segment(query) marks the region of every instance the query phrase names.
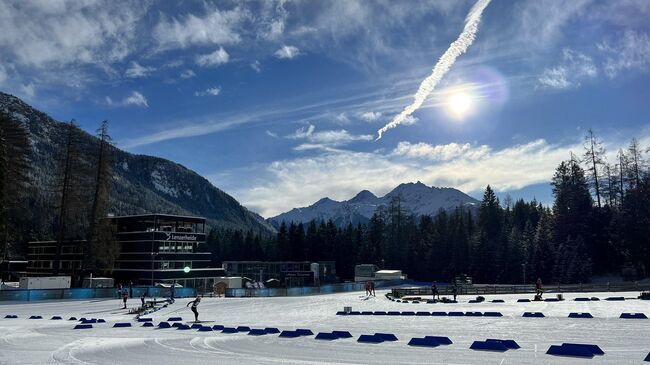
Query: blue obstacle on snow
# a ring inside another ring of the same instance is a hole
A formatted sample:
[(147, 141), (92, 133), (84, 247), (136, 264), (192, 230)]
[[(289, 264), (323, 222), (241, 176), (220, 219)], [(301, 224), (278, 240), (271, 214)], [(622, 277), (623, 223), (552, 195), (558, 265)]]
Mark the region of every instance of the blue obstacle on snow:
[(185, 324), (181, 324), (175, 328), (178, 330), (189, 330), (190, 328), (190, 326)]
[(8, 319), (15, 319), (19, 317), (16, 315), (7, 315), (3, 318)]
[(349, 315), (360, 315), (360, 312), (356, 311), (352, 311), (347, 314)]
[(486, 312), (482, 315), (485, 317), (501, 317), (503, 316), (502, 313), (498, 312)]
[(208, 326), (201, 326), (199, 329), (198, 327), (198, 331), (205, 332), (209, 332), (213, 331), (212, 327)]
[(440, 345), (440, 343), (433, 339), (421, 338), (413, 338), (409, 341), (408, 345), (411, 346), (433, 347), (441, 346)]
[(425, 302), (428, 304), (435, 304), (436, 302), (437, 301), (433, 300), (430, 299)]
[(339, 338), (350, 338), (353, 336), (347, 331), (332, 331), (332, 334), (338, 337)]
[(411, 303), (415, 304), (419, 304), (420, 302), (416, 300), (417, 301), (412, 301)]
[(422, 311), (418, 311), (417, 313), (416, 311), (416, 316), (431, 316), (431, 313), (430, 312)]
[(72, 321), (74, 320), (75, 322), (77, 319), (77, 318), (73, 316), (74, 317), (70, 317), (69, 320)]
[(463, 316), (466, 314), (463, 312), (450, 312), (446, 315), (451, 316)]
[(504, 343), (500, 342), (478, 341), (474, 341), (470, 347), (470, 349), (474, 350), (487, 351), (492, 351), (503, 352), (508, 350), (508, 348)]
[(593, 318), (593, 316), (589, 313), (577, 313), (573, 312), (568, 315), (568, 318)]
[(620, 318), (627, 319), (647, 319), (647, 316), (643, 313), (622, 313), (620, 316)]
[(644, 362), (650, 362), (650, 351), (644, 360)]
[(279, 337), (290, 338), (295, 338), (300, 337), (300, 334), (295, 331), (294, 331), (285, 330), (280, 333)]
[(396, 311), (389, 311), (388, 310), (387, 315), (392, 316), (396, 316), (400, 315), (400, 312)]
[(264, 329), (266, 333), (271, 334), (281, 333), (279, 332), (281, 331), (277, 328), (271, 327), (267, 327)]
[(530, 299), (519, 299), (516, 301), (521, 303), (524, 302), (531, 302)]
[(439, 344), (444, 345), (450, 345), (454, 343), (448, 337), (442, 336), (425, 336), (424, 338), (428, 339), (432, 339), (438, 342)]
[(445, 312), (432, 312), (431, 315), (434, 316), (447, 316), (447, 313)]
[(132, 327), (131, 323), (127, 322), (118, 322), (113, 325), (113, 328), (119, 328)]
[(152, 322), (153, 320), (153, 318), (138, 318), (138, 322)]
[(77, 330), (78, 329), (89, 329), (93, 328), (92, 324), (77, 324), (73, 329)]
[(296, 329), (295, 332), (299, 334), (301, 336), (310, 336), (315, 334), (309, 329)]
[(373, 335), (361, 335), (357, 340), (357, 342), (366, 343), (381, 343), (385, 341), (381, 338), (377, 336)]
[(386, 333), (375, 333), (374, 336), (376, 336), (380, 338), (384, 341), (392, 341), (390, 342), (398, 341), (398, 339), (394, 334)]
[(626, 299), (623, 297), (609, 297), (604, 300), (611, 301), (623, 301)]
[(525, 312), (522, 316), (522, 317), (537, 318), (542, 318), (546, 316), (543, 313), (539, 312)]
[(266, 335), (267, 333), (265, 329), (251, 329), (248, 333), (248, 335), (255, 336), (257, 336)]
[(471, 300), (469, 300), (468, 303), (472, 304), (476, 303), (480, 303), (482, 302), (474, 299)]
[(28, 318), (30, 319), (42, 319), (42, 316), (38, 315), (33, 315)]
[(143, 327), (154, 327), (154, 324), (151, 322), (144, 322), (142, 326)]
[(91, 319), (82, 319), (80, 322), (83, 324), (92, 324), (97, 323), (97, 319), (93, 318)]
[(386, 312), (384, 311), (376, 311), (375, 310), (374, 315), (386, 315)]
[(557, 298), (547, 298), (543, 300), (546, 302), (558, 302), (561, 300)]
[(578, 357), (593, 358), (594, 355), (604, 355), (604, 353), (597, 345), (579, 344), (564, 343), (561, 345), (551, 345), (545, 354), (560, 356), (567, 356)]
[(183, 321), (182, 317), (170, 317), (166, 320), (169, 322), (179, 322)]
[(231, 327), (225, 327), (222, 329), (222, 333), (226, 333), (231, 334), (240, 332), (235, 328)]
[(158, 328), (164, 329), (167, 328), (171, 328), (171, 325), (167, 322), (161, 322), (158, 324)]
[(240, 332), (247, 332), (251, 330), (250, 327), (246, 326), (240, 326), (236, 327), (237, 331)]
[(363, 311), (359, 314), (364, 315), (372, 315), (375, 313), (371, 311)]
[(465, 316), (469, 316), (478, 317), (483, 316), (483, 313), (479, 312), (467, 312), (466, 311)]
[(586, 297), (577, 297), (579, 298), (575, 298), (574, 301), (578, 301), (582, 302), (591, 301), (591, 299)]
[(87, 319), (85, 317), (81, 317), (80, 319), (79, 317), (79, 321), (83, 321)]
[(62, 320), (62, 317), (60, 316), (54, 316), (50, 319), (53, 320)]
[(176, 322), (174, 323), (170, 326), (177, 328), (183, 325), (183, 324), (179, 322)]
[(202, 325), (198, 323), (193, 323), (195, 324), (192, 324), (190, 328), (193, 329), (197, 329), (202, 327)]
[(402, 314), (400, 315), (405, 316), (413, 316), (416, 314), (412, 311), (404, 311), (400, 313)]
[(347, 315), (347, 313), (343, 311), (339, 311), (335, 314), (338, 315)]
[(216, 330), (220, 331), (224, 329), (224, 326), (222, 325), (214, 325), (213, 324), (212, 329), (216, 331)]
[(499, 342), (503, 344), (504, 344), (505, 347), (509, 349), (519, 349), (520, 347), (516, 341), (512, 340), (492, 339), (486, 339), (486, 342)]
[(96, 319), (97, 323), (103, 323), (107, 322), (103, 319), (97, 319), (97, 321)]
[(329, 341), (338, 339), (338, 337), (332, 333), (323, 332), (319, 332), (316, 336), (315, 339), (318, 340), (329, 340)]
[(501, 299), (496, 299), (492, 300), (492, 303), (504, 303), (505, 301)]

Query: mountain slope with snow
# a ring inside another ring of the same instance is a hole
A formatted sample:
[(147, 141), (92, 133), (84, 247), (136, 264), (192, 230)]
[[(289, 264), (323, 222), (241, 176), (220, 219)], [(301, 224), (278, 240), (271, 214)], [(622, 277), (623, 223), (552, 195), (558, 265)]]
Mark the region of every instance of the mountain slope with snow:
[(388, 207), (393, 199), (398, 199), (402, 208), (417, 215), (434, 215), (442, 210), (449, 211), (461, 206), (472, 208), (478, 206), (479, 201), (456, 189), (450, 188), (429, 187), (420, 182), (401, 184), (382, 197), (378, 197), (368, 190), (363, 190), (351, 199), (339, 202), (328, 198), (324, 198), (307, 207), (297, 208), (268, 219), (276, 228), (283, 222), (299, 222), (306, 223), (314, 220), (318, 221), (331, 219), (339, 226), (367, 222), (379, 207)]

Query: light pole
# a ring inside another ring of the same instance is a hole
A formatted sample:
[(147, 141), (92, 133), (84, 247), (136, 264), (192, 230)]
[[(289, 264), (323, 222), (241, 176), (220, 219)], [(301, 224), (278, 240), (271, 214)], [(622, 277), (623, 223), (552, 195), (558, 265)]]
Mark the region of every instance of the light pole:
[(151, 252), (151, 286), (153, 289), (154, 285), (154, 261), (155, 257), (159, 254), (156, 252)]

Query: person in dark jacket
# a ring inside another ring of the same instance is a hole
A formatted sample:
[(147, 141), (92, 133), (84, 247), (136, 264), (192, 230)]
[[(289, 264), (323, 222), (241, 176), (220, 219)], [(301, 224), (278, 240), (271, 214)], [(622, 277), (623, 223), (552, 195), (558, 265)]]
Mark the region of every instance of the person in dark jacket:
[(456, 301), (458, 292), (458, 286), (456, 282), (454, 281), (452, 288), (452, 290), (453, 300)]
[(124, 304), (123, 309), (127, 309), (127, 302), (129, 294), (126, 288), (125, 288), (122, 293), (122, 297), (123, 301)]
[(432, 295), (434, 300), (435, 300), (437, 295), (439, 301), (440, 297), (439, 292), (437, 287), (437, 283), (434, 281), (432, 284)]
[(369, 292), (370, 294), (371, 292), (372, 296), (376, 296), (375, 291), (375, 283), (374, 281), (370, 281), (370, 285)]
[(199, 314), (197, 308), (201, 301), (201, 299), (198, 295), (195, 299), (187, 304), (186, 307), (192, 304), (191, 309), (194, 314), (195, 318), (195, 322), (199, 322), (198, 319)]

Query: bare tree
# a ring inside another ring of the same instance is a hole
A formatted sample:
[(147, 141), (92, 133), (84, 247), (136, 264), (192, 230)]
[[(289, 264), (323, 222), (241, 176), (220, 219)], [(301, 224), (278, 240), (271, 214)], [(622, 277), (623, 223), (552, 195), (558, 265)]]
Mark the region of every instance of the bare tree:
[(642, 176), (642, 171), (644, 167), (645, 162), (643, 158), (642, 152), (637, 139), (633, 138), (628, 148), (628, 167), (627, 174), (630, 181), (634, 188), (638, 188), (640, 184)]
[(597, 138), (592, 129), (589, 129), (586, 134), (584, 147), (585, 151), (584, 156), (584, 161), (587, 165), (587, 171), (589, 175), (591, 185), (595, 192), (598, 207), (601, 208), (601, 188), (599, 180), (599, 166), (604, 163), (603, 158), (605, 150), (602, 146), (602, 142)]

